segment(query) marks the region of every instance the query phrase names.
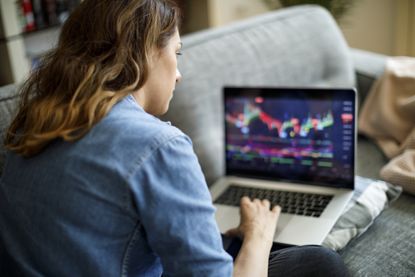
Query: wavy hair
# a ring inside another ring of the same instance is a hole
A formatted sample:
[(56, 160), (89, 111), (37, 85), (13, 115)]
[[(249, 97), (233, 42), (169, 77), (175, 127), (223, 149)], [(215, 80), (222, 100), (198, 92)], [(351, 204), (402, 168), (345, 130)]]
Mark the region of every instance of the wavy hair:
[(141, 88), (148, 78), (148, 64), (151, 52), (156, 46), (159, 50), (166, 46), (178, 27), (179, 11), (175, 4), (167, 0), (84, 0), (74, 11), (63, 25), (57, 47), (44, 56), (40, 66), (36, 69), (22, 86), (19, 109), (6, 134), (5, 143), (6, 148), (26, 157), (32, 156), (40, 152), (52, 141), (59, 138), (68, 141), (76, 141), (86, 134), (94, 125), (102, 119), (115, 104), (128, 94)]

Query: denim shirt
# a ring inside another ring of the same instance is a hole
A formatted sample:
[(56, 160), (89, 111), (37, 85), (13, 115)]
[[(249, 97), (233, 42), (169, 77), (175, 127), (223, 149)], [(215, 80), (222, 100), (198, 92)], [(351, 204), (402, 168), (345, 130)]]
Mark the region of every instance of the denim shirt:
[(232, 259), (223, 249), (220, 234), (214, 219), (214, 209), (206, 183), (189, 138), (176, 128), (146, 113), (135, 101), (130, 94), (113, 107), (110, 112), (81, 139), (75, 142), (54, 141), (39, 154), (27, 159), (12, 153), (7, 153), (7, 159), (0, 185), (0, 223), (1, 237), (8, 250), (27, 276), (161, 276), (232, 276)]

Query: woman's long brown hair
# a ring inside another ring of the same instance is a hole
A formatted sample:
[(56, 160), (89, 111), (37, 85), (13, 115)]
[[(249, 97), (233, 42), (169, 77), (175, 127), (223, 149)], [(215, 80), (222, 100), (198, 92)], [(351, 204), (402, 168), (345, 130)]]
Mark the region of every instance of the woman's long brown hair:
[(84, 0), (68, 19), (62, 28), (57, 47), (44, 57), (39, 68), (35, 70), (21, 88), (21, 99), (18, 112), (6, 134), (5, 145), (8, 149), (26, 157), (32, 156), (40, 152), (53, 140), (60, 139), (67, 141), (75, 141), (85, 135), (97, 122), (101, 120), (116, 103), (128, 94), (142, 87), (148, 76), (148, 63), (151, 51), (156, 47), (162, 49), (175, 32), (178, 25), (178, 8), (168, 0)]

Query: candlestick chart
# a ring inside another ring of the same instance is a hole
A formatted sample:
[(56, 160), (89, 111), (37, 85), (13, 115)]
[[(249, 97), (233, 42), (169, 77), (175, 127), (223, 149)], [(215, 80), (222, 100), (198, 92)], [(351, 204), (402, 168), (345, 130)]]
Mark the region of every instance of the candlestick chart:
[(231, 124), (240, 129), (242, 133), (247, 134), (250, 132), (250, 123), (256, 120), (259, 120), (268, 127), (269, 131), (275, 130), (280, 138), (293, 137), (298, 136), (303, 137), (307, 137), (307, 136), (311, 130), (321, 131), (332, 126), (334, 122), (332, 113), (330, 110), (325, 114), (314, 117), (310, 115), (306, 118), (302, 120), (294, 116), (288, 119), (283, 120), (275, 118), (260, 109), (260, 108), (253, 105), (247, 104), (244, 108), (243, 112), (236, 115), (226, 114), (226, 121)]
[(314, 114), (305, 110), (297, 110), (293, 109), (290, 113), (284, 111), (284, 114), (273, 111), (268, 112), (259, 105), (248, 101), (232, 112), (225, 115), (225, 118), (228, 130), (227, 134), (228, 138), (226, 147), (228, 154), (232, 156), (232, 159), (244, 161), (253, 161), (257, 163), (259, 159), (266, 159), (268, 162), (278, 164), (300, 164), (306, 166), (310, 166), (315, 165), (323, 167), (331, 167), (333, 156), (333, 145), (330, 131), (334, 123), (334, 116), (330, 109)]

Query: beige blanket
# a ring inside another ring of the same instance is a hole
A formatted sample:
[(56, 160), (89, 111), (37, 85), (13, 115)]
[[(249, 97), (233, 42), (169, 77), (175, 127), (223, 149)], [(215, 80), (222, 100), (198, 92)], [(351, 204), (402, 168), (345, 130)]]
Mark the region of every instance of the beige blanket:
[(362, 108), (359, 120), (359, 132), (375, 140), (387, 157), (391, 159), (389, 163), (383, 167), (380, 173), (381, 177), (388, 182), (402, 186), (404, 190), (415, 195), (415, 58), (407, 57), (396, 57), (387, 59), (385, 73), (375, 84), (369, 94)]

